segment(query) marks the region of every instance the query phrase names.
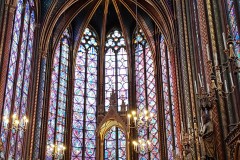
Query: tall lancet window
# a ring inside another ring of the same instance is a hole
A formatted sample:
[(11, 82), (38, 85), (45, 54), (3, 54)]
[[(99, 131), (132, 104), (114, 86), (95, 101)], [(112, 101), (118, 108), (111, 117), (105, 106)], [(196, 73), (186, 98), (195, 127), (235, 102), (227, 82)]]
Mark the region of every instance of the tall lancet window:
[(69, 64), (70, 44), (70, 34), (68, 29), (66, 29), (63, 34), (57, 46), (54, 56), (52, 68), (51, 79), (51, 90), (49, 108), (48, 114), (47, 135), (46, 159), (53, 159), (52, 155), (52, 151), (48, 147), (53, 144), (60, 144), (58, 145), (64, 144), (65, 140), (65, 135), (64, 135), (66, 128), (65, 130), (66, 124), (66, 112), (68, 88), (68, 72), (69, 74), (68, 68)]
[(151, 112), (154, 116), (151, 122), (150, 121), (150, 126), (148, 129), (146, 128), (139, 129), (138, 134), (139, 138), (142, 138), (146, 140), (148, 139), (152, 142), (153, 146), (153, 148), (152, 152), (144, 154), (139, 154), (139, 159), (144, 160), (160, 159), (159, 149), (158, 132), (158, 127), (157, 114), (158, 112), (156, 102), (156, 81), (154, 75), (154, 65), (153, 56), (149, 46), (145, 38), (143, 31), (140, 29), (136, 31), (134, 39), (135, 49), (135, 63), (136, 85), (136, 95), (137, 109), (138, 113), (143, 111), (147, 109), (147, 110)]
[[(239, 24), (237, 24), (237, 20), (236, 13), (238, 11), (236, 3), (238, 2), (234, 3), (234, 0), (227, 0), (228, 14), (228, 19), (230, 26), (229, 28), (234, 40), (236, 40), (235, 42), (238, 40), (240, 40), (240, 35), (239, 31), (238, 26)], [(240, 58), (240, 46), (235, 43), (235, 47), (235, 51), (238, 57)], [(239, 4), (240, 6), (240, 1)]]
[(5, 130), (4, 124), (3, 122), (7, 119), (11, 120), (12, 119), (11, 115), (16, 114), (18, 119), (22, 119), (25, 115), (29, 116), (28, 113), (28, 102), (31, 95), (29, 92), (30, 84), (31, 65), (32, 57), (32, 48), (33, 44), (35, 20), (34, 9), (34, 0), (19, 0), (16, 9), (12, 35), (10, 55), (8, 67), (7, 82), (5, 90), (2, 119), (1, 124), (1, 140), (3, 143), (3, 147), (4, 159), (22, 159), (23, 154), (23, 150), (25, 142), (25, 134), (22, 130), (18, 131), (14, 130), (10, 131)]
[(76, 57), (75, 73), (74, 82), (73, 118), (72, 127), (72, 151), (71, 158), (75, 160), (80, 160), (84, 159), (88, 160), (92, 160), (96, 159), (95, 152), (96, 154), (96, 139), (95, 135), (96, 125), (96, 108), (97, 86), (97, 72), (98, 48), (97, 37), (95, 33), (90, 29), (86, 28), (83, 35)]
[[(110, 103), (110, 96), (113, 90), (115, 90), (117, 95), (118, 101), (117, 99), (118, 112), (121, 108), (120, 106), (123, 99), (127, 105), (128, 103), (128, 66), (127, 57), (126, 46), (124, 38), (122, 34), (119, 30), (115, 29), (107, 35), (105, 47), (105, 110), (108, 111)], [(104, 147), (105, 148), (104, 153), (104, 158), (109, 160), (120, 159), (126, 159), (126, 142), (124, 133), (117, 127), (112, 127), (109, 131), (105, 136)]]
[(110, 95), (113, 89), (114, 90), (115, 90), (117, 94), (118, 102), (118, 111), (120, 111), (121, 99), (124, 99), (126, 104), (128, 104), (128, 66), (127, 57), (126, 46), (124, 38), (122, 34), (119, 30), (115, 29), (107, 36), (107, 38), (105, 46), (105, 110), (108, 111), (110, 102)]
[(179, 142), (177, 131), (177, 124), (176, 120), (177, 118), (176, 109), (177, 109), (175, 105), (176, 101), (176, 97), (173, 90), (175, 83), (174, 84), (173, 73), (173, 69), (172, 64), (170, 60), (170, 56), (171, 56), (168, 50), (163, 36), (162, 35), (160, 43), (161, 55), (161, 59), (162, 77), (163, 99), (165, 117), (165, 122), (166, 138), (167, 146), (168, 158), (169, 160), (173, 160), (174, 156), (174, 149), (177, 155), (178, 153), (179, 155), (179, 146), (178, 142)]

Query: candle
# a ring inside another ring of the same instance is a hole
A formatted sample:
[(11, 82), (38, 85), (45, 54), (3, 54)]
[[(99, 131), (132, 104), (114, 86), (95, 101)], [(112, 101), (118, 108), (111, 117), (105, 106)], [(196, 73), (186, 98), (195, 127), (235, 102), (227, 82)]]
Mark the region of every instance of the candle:
[(136, 120), (137, 122), (137, 117), (134, 117), (134, 123), (136, 127), (137, 125)]
[(206, 47), (207, 51), (207, 59), (210, 60), (210, 56), (209, 45), (207, 43)]
[(232, 75), (231, 71), (229, 74), (230, 76), (231, 87), (235, 86), (234, 85)]
[(200, 87), (204, 87), (203, 86), (202, 82), (201, 77), (199, 72), (198, 75), (199, 79)]
[(5, 116), (3, 116), (3, 124), (4, 128), (7, 128), (9, 121), (9, 119)]
[(222, 34), (224, 46), (225, 51), (227, 48), (226, 37), (224, 31)]
[(215, 66), (218, 66), (218, 60), (217, 53), (214, 53), (215, 61)]
[(222, 82), (221, 75), (220, 71), (218, 71), (219, 82), (221, 83)]
[(194, 84), (196, 94), (198, 94), (198, 90), (196, 81), (195, 79)]
[(228, 93), (228, 89), (226, 80), (224, 80), (225, 90), (226, 93)]
[(130, 124), (130, 122), (131, 114), (128, 114), (128, 120), (127, 118), (128, 124), (129, 126)]
[(209, 84), (207, 84), (207, 93), (209, 94), (210, 93)]

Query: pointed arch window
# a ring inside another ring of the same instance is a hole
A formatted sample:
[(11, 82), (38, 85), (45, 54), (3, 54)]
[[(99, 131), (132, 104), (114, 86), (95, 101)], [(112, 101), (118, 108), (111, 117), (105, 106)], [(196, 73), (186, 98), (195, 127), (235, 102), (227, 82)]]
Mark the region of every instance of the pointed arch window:
[[(11, 119), (10, 115), (15, 114), (20, 119), (27, 114), (28, 108), (28, 97), (30, 97), (29, 91), (30, 85), (31, 63), (32, 59), (34, 31), (35, 22), (34, 5), (34, 1), (30, 0), (22, 1), (24, 0), (19, 0), (17, 4), (14, 21), (13, 28), (10, 55), (8, 67), (7, 81), (5, 90), (2, 119), (5, 118)], [(22, 152), (24, 141), (25, 135), (23, 131), (19, 131), (17, 132), (4, 130), (3, 122), (1, 125), (1, 141), (3, 142), (4, 154), (4, 159), (9, 159), (13, 158), (17, 159), (21, 159), (23, 155)]]
[(107, 36), (107, 38), (105, 46), (105, 110), (108, 111), (110, 102), (110, 95), (113, 88), (116, 92), (117, 90), (118, 104), (118, 111), (120, 111), (121, 98), (125, 100), (126, 106), (128, 103), (128, 66), (127, 57), (126, 46), (124, 38), (122, 34), (119, 30), (115, 29)]
[(147, 109), (152, 113), (155, 115), (151, 121), (149, 129), (142, 129), (138, 131), (138, 134), (139, 138), (147, 139), (151, 140), (152, 144), (153, 144), (153, 148), (152, 152), (149, 153), (151, 154), (141, 154), (139, 155), (139, 159), (144, 160), (149, 159), (147, 160), (154, 159), (160, 159), (159, 150), (158, 125), (157, 116), (158, 110), (156, 102), (157, 102), (156, 85), (156, 81), (154, 75), (154, 65), (153, 56), (144, 34), (142, 30), (140, 29), (135, 32), (134, 42), (135, 46), (135, 63), (136, 85), (136, 96), (137, 110), (138, 112), (142, 112), (146, 109)]
[(174, 149), (177, 155), (179, 152), (178, 138), (176, 130), (177, 126), (176, 121), (176, 114), (175, 101), (175, 96), (173, 90), (174, 85), (173, 80), (172, 66), (170, 60), (170, 54), (165, 43), (164, 37), (162, 36), (160, 41), (161, 57), (162, 78), (163, 98), (164, 109), (165, 117), (165, 123), (166, 137), (167, 145), (168, 159), (173, 159), (173, 154)]
[[(110, 103), (110, 97), (112, 90), (116, 90), (118, 101), (117, 100), (118, 111), (122, 110), (120, 106), (123, 99), (127, 106), (128, 102), (128, 67), (126, 47), (126, 43), (121, 31), (117, 29), (115, 29), (107, 35), (105, 47), (105, 110), (108, 111)], [(108, 131), (105, 137), (104, 144), (104, 159), (126, 159), (126, 148), (125, 135), (118, 127), (114, 127)]]
[(97, 74), (98, 48), (99, 50), (96, 34), (90, 28), (86, 28), (84, 32), (78, 52), (76, 56), (75, 74), (74, 81), (74, 95), (73, 106), (72, 139), (72, 151), (71, 158), (75, 160), (88, 159), (92, 159), (92, 160), (96, 159), (96, 139), (95, 135), (96, 125), (96, 113), (97, 107), (96, 109), (97, 102), (96, 104), (97, 92)]
[[(240, 24), (237, 24), (237, 18), (236, 14), (238, 10), (237, 6), (237, 2), (233, 0), (227, 0), (228, 15), (228, 19), (230, 27), (229, 26), (230, 30), (230, 31), (234, 40), (236, 40), (235, 42), (235, 51), (238, 57), (240, 58), (240, 46), (236, 44), (236, 41), (239, 41), (240, 39), (240, 35), (238, 25), (240, 25)], [(240, 6), (240, 1), (239, 4)]]
[(106, 133), (104, 141), (104, 151), (105, 149), (104, 156), (104, 160), (117, 160), (115, 159), (122, 160), (126, 160), (126, 138), (124, 132), (120, 129), (114, 126)]
[(69, 64), (70, 44), (69, 42), (70, 38), (70, 34), (68, 29), (66, 29), (63, 34), (57, 46), (54, 56), (52, 69), (51, 82), (51, 90), (49, 108), (48, 114), (47, 135), (46, 160), (47, 159), (52, 159), (52, 152), (48, 147), (53, 144), (64, 144), (65, 140), (66, 120), (66, 113), (68, 84), (68, 75), (69, 71), (68, 70)]

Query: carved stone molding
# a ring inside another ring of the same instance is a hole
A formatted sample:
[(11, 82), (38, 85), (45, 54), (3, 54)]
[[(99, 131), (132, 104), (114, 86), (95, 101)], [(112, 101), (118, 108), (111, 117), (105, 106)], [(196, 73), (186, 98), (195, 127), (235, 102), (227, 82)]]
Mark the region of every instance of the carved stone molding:
[(240, 149), (240, 123), (238, 123), (232, 131), (228, 134), (226, 139), (225, 140), (226, 143), (230, 151), (231, 157), (231, 159), (238, 160), (240, 156), (239, 147)]

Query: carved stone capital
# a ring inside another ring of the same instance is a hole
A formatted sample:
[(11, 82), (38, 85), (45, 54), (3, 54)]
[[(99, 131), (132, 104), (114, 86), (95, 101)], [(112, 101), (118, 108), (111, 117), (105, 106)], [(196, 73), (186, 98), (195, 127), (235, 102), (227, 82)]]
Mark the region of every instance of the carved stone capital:
[(39, 55), (40, 54), (42, 58), (47, 58), (47, 51), (44, 51), (40, 49), (39, 51)]
[(174, 51), (176, 47), (176, 43), (174, 43), (168, 46), (168, 48), (170, 53), (174, 52)]
[(15, 5), (7, 4), (5, 9), (7, 10), (9, 7), (9, 12), (13, 14), (14, 14), (17, 7)]

